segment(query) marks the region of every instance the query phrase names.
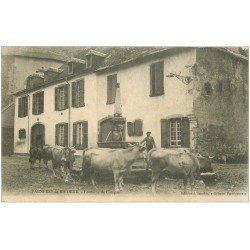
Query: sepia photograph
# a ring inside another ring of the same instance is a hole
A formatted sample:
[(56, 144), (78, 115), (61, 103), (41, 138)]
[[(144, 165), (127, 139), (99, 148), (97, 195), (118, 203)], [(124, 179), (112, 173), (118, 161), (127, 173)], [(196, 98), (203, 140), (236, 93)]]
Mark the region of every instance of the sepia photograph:
[(248, 47), (86, 47), (16, 47), (6, 46), (1, 49), (2, 57), (2, 201), (38, 201), (42, 202), (53, 201), (163, 201), (248, 201)]

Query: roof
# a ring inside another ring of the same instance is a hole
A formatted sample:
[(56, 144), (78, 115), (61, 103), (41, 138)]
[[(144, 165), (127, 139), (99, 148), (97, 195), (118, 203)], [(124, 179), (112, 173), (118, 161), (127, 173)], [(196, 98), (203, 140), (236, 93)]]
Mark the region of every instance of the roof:
[(38, 73), (34, 73), (32, 74), (31, 74), (27, 77), (33, 77), (44, 78), (44, 75)]
[(60, 69), (51, 67), (46, 68), (42, 67), (42, 68), (37, 70), (36, 72), (47, 72), (48, 71), (58, 73), (60, 73), (64, 70)]
[(34, 47), (15, 47), (9, 46), (7, 47), (2, 47), (2, 55), (7, 56), (18, 56), (35, 58), (46, 59), (54, 60), (58, 61), (65, 62), (69, 61), (71, 57), (63, 54), (50, 51), (48, 51), (47, 52), (46, 47)]
[(106, 57), (108, 55), (103, 53), (102, 53), (98, 51), (90, 49), (88, 53), (85, 55), (91, 55), (91, 54), (102, 57)]
[(72, 57), (70, 58), (69, 59), (67, 62), (73, 62), (83, 64), (87, 63), (86, 62), (86, 61), (82, 59)]
[[(82, 49), (76, 56), (80, 58), (84, 58), (88, 55), (92, 53), (97, 51), (102, 54), (107, 54), (100, 65), (96, 68), (92, 69), (83, 69), (83, 71), (74, 75), (67, 76), (56, 79), (50, 82), (46, 82), (42, 85), (35, 88), (39, 88), (55, 84), (55, 83), (66, 78), (71, 79), (76, 76), (83, 75), (95, 72), (100, 74), (108, 71), (120, 69), (122, 67), (130, 67), (135, 64), (137, 64), (153, 59), (161, 58), (172, 53), (178, 53), (183, 50), (194, 49), (194, 47), (87, 47)], [(212, 48), (230, 55), (241, 60), (248, 61), (248, 58), (244, 56), (232, 51), (227, 48), (217, 47), (210, 47)], [(14, 94), (17, 96), (28, 92), (36, 89), (30, 89), (28, 90), (23, 90)], [(73, 58), (78, 60), (83, 63), (83, 59)], [(205, 47), (199, 47), (202, 48), (207, 48)]]

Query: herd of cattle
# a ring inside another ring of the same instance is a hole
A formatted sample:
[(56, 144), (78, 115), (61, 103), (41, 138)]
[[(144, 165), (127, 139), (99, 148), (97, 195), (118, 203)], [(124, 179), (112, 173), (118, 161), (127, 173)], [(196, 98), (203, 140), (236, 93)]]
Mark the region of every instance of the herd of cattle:
[[(147, 171), (151, 170), (151, 182), (152, 192), (156, 193), (156, 183), (160, 176), (164, 174), (173, 178), (182, 179), (184, 184), (184, 194), (187, 190), (187, 184), (189, 181), (191, 188), (191, 192), (193, 190), (195, 179), (203, 180), (206, 186), (214, 183), (215, 175), (211, 163), (211, 158), (192, 153), (186, 149), (171, 149), (155, 148), (145, 154), (145, 146), (139, 145), (130, 145), (125, 149), (94, 148), (90, 148), (83, 150), (82, 159), (82, 170), (80, 176), (80, 180), (89, 180), (92, 184), (94, 188), (97, 188), (95, 178), (95, 174), (109, 171), (113, 172), (115, 187), (115, 192), (119, 192), (123, 190), (123, 177), (125, 172), (131, 171), (134, 163), (138, 160), (144, 158), (147, 164)], [(75, 149), (68, 147), (52, 146), (46, 145), (42, 148), (30, 148), (30, 167), (34, 169), (34, 165), (37, 159), (40, 167), (42, 159), (48, 169), (48, 161), (52, 161), (52, 170), (55, 177), (56, 177), (56, 169), (59, 169), (60, 177), (67, 183), (73, 170), (73, 166), (75, 161)]]

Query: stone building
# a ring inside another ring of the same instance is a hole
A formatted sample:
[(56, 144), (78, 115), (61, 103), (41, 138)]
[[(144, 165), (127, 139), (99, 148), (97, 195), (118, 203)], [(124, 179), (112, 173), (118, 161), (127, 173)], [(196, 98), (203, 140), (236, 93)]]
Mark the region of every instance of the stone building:
[[(147, 131), (151, 131), (158, 147), (185, 147), (208, 154), (244, 154), (248, 144), (248, 58), (224, 48), (190, 48), (170, 47), (122, 48), (87, 50), (82, 60), (69, 61), (58, 68), (49, 67), (37, 69), (35, 74), (30, 75), (26, 89), (17, 92), (15, 102), (15, 122), (14, 145), (15, 153), (27, 153), (30, 147), (44, 144), (70, 146), (76, 146), (80, 155), (83, 148), (101, 146), (105, 143), (119, 141), (137, 142), (143, 139)], [(118, 97), (120, 102), (115, 104)]]

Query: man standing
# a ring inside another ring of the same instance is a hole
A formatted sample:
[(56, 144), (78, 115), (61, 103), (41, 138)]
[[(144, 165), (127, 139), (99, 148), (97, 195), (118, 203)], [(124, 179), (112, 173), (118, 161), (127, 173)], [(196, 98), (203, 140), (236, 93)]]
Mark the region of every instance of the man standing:
[(148, 135), (141, 141), (141, 144), (145, 142), (146, 142), (146, 149), (148, 153), (152, 148), (156, 148), (156, 145), (154, 139), (151, 135), (151, 132), (147, 132), (146, 134)]

